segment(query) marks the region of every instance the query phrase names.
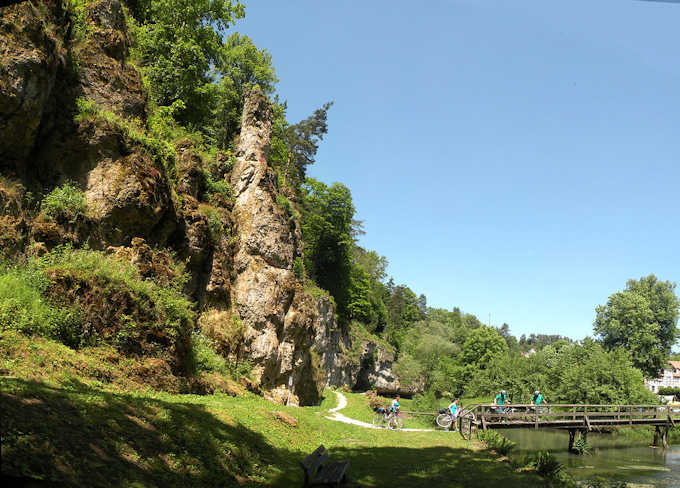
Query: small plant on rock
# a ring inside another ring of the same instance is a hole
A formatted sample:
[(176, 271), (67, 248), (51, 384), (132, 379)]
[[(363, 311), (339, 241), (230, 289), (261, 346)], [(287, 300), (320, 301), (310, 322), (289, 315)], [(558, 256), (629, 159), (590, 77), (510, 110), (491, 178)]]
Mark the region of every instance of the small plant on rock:
[(80, 216), (85, 214), (87, 210), (87, 206), (84, 193), (72, 183), (67, 182), (53, 190), (45, 196), (41, 203), (41, 215), (51, 220), (73, 222)]

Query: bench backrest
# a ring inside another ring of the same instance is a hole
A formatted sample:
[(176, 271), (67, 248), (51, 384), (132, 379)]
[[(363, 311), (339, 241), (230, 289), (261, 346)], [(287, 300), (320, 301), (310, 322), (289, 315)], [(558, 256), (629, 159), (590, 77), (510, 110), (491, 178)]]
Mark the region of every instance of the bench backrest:
[(300, 462), (303, 468), (305, 473), (305, 483), (308, 484), (313, 477), (314, 477), (316, 473), (329, 456), (327, 451), (325, 447), (321, 445), (311, 454)]

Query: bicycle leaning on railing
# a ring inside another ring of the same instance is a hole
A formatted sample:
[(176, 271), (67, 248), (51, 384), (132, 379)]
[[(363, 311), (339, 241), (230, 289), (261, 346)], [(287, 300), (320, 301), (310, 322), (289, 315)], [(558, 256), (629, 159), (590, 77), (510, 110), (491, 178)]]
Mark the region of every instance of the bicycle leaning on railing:
[[(450, 430), (452, 426), (454, 427), (454, 430), (458, 430), (462, 436), (466, 439), (470, 438), (475, 427), (476, 418), (472, 409), (460, 409), (456, 417), (452, 416), (450, 410), (446, 409), (446, 411), (440, 412), (436, 418), (436, 424), (440, 427)], [(453, 426), (455, 419), (457, 426)]]
[(402, 429), (404, 425), (404, 420), (400, 412), (395, 412), (387, 411), (385, 408), (379, 407), (373, 417), (373, 425), (379, 427), (387, 427), (392, 430)]

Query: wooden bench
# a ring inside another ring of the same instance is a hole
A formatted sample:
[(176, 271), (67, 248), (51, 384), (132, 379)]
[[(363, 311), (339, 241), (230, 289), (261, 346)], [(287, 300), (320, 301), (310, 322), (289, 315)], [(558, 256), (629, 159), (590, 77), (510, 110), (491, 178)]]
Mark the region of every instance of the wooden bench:
[(329, 455), (325, 447), (321, 445), (311, 454), (302, 461), (301, 464), (305, 474), (305, 487), (318, 486), (333, 486), (338, 487), (340, 483), (346, 480), (346, 472), (350, 463), (348, 460), (342, 461), (329, 461), (324, 464)]

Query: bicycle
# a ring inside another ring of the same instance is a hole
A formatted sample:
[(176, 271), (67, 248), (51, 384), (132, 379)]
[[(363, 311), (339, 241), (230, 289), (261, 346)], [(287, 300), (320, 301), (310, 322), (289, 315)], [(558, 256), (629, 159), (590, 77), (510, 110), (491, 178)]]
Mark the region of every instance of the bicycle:
[[(456, 417), (452, 416), (450, 410), (446, 409), (441, 409), (446, 411), (440, 413), (436, 418), (436, 423), (438, 426), (448, 430), (450, 429)], [(455, 431), (455, 426), (454, 429)]]
[(385, 408), (380, 407), (376, 411), (373, 418), (372, 425), (383, 428), (388, 422), (390, 417)]
[(383, 428), (386, 426), (391, 430), (397, 430), (403, 428), (404, 422), (400, 412), (392, 412), (388, 412), (385, 408), (379, 407), (374, 415), (372, 423), (375, 426)]
[(470, 440), (476, 432), (477, 428), (477, 423), (476, 418), (472, 409), (468, 410), (461, 410), (458, 416), (457, 423), (458, 421), (458, 430), (461, 436), (466, 440)]
[(391, 412), (389, 416), (388, 427), (392, 430), (401, 430), (404, 426), (404, 420), (402, 416), (400, 411), (395, 412)]

